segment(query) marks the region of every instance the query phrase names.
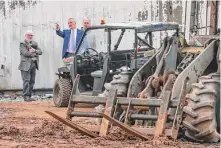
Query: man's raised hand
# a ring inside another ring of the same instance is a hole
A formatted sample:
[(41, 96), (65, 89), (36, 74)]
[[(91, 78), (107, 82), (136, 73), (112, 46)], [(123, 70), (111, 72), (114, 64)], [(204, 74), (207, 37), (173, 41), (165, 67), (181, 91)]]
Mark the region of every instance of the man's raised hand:
[(60, 30), (60, 28), (59, 24), (56, 24), (56, 30)]

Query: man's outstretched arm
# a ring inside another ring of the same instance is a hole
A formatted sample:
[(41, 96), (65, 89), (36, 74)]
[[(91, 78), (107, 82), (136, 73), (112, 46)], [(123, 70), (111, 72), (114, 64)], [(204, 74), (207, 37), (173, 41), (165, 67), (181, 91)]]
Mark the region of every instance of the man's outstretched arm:
[(57, 23), (56, 28), (56, 34), (63, 38), (64, 38), (65, 34), (64, 36), (64, 31), (62, 31), (61, 32), (60, 27)]
[(61, 37), (64, 38), (64, 31), (62, 31), (59, 29), (60, 30), (56, 30), (56, 34)]

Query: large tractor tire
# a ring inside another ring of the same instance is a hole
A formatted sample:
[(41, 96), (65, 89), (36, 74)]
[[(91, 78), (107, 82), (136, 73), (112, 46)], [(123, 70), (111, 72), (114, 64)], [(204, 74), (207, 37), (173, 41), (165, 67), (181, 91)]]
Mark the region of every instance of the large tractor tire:
[(184, 120), (183, 119), (183, 124), (186, 129), (185, 135), (190, 139), (194, 141), (201, 142), (218, 142), (220, 139), (220, 131), (219, 133), (220, 125), (220, 74), (216, 73), (214, 73), (209, 75), (200, 77), (197, 83), (192, 84), (192, 90), (190, 94), (187, 94), (186, 98), (187, 98), (188, 105), (184, 107), (184, 115), (186, 116)]
[(67, 107), (69, 102), (70, 97), (72, 88), (72, 84), (70, 80), (68, 79), (61, 78), (56, 80), (53, 88), (53, 98), (54, 104), (58, 107)]

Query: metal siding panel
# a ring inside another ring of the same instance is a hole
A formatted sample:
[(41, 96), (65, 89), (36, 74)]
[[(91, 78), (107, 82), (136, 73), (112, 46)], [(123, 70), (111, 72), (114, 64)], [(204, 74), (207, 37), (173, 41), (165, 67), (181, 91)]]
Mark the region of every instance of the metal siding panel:
[[(7, 18), (2, 20), (0, 23), (0, 63), (5, 63), (9, 74), (5, 77), (0, 77), (0, 81), (1, 83), (0, 88), (9, 89), (22, 89), (22, 84), (20, 72), (17, 68), (20, 60), (19, 49), (19, 42), (23, 40), (25, 31), (29, 28), (34, 30), (35, 35), (35, 39), (39, 44), (39, 45), (44, 51), (43, 55), (40, 58), (40, 70), (37, 72), (35, 88), (52, 88), (54, 80), (58, 77), (55, 74), (58, 67), (62, 66), (61, 53), (63, 39), (55, 34), (54, 25), (52, 22), (56, 22), (58, 21), (62, 28), (68, 28), (67, 19), (70, 17), (74, 17), (77, 21), (78, 28), (82, 27), (82, 18), (87, 15), (91, 18), (93, 24), (99, 24), (101, 19), (105, 18), (106, 22), (119, 22), (131, 20), (132, 21), (137, 21), (139, 12), (144, 14), (141, 18), (148, 21), (159, 21), (159, 2), (146, 0), (144, 1), (123, 1), (119, 2), (113, 1), (106, 1), (102, 3), (98, 1), (58, 1), (46, 1), (40, 2), (33, 6), (26, 6), (26, 10), (23, 10), (22, 5), (13, 10), (9, 13), (8, 1), (6, 4)], [(164, 11), (165, 3), (163, 0), (162, 5), (162, 16), (163, 21), (167, 21), (167, 16)], [(176, 6), (182, 5), (184, 11), (184, 2), (179, 2)], [(184, 23), (184, 20), (177, 20), (180, 22)], [(33, 26), (26, 27), (27, 25), (35, 25)], [(173, 21), (174, 17), (172, 17)]]

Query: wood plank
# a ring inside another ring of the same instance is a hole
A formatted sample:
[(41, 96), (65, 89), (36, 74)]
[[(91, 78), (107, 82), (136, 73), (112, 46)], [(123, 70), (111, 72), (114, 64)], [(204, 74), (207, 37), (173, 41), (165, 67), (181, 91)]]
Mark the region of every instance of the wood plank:
[(186, 79), (185, 78), (182, 86), (182, 88), (179, 98), (179, 103), (176, 110), (175, 117), (173, 123), (173, 125), (171, 129), (172, 129), (171, 136), (173, 139), (177, 139), (178, 134), (181, 122), (182, 122), (183, 108), (185, 104), (186, 99), (185, 95), (186, 97), (186, 85), (188, 80)]
[[(109, 92), (109, 96), (107, 98), (106, 104), (105, 108), (104, 113), (105, 114), (111, 117), (113, 116), (114, 108), (114, 106), (116, 102), (117, 98), (116, 99), (117, 92), (116, 88), (111, 88)], [(106, 134), (108, 133), (110, 126), (110, 121), (104, 118), (102, 118), (102, 121), (99, 135), (102, 136), (108, 135)]]
[(96, 134), (77, 124), (76, 124), (73, 122), (59, 116), (49, 111), (45, 111), (45, 112), (57, 120), (70, 127), (71, 128), (72, 128), (82, 133), (83, 134), (87, 135), (87, 136), (95, 138), (95, 137), (99, 137), (100, 136)]
[(216, 34), (217, 25), (217, 21), (216, 21), (218, 17), (216, 16), (218, 15), (217, 10), (217, 6), (215, 6), (219, 3), (216, 1), (211, 1), (209, 2), (210, 8), (210, 15), (209, 13), (210, 17), (210, 22), (209, 35), (213, 35)]
[(165, 127), (166, 119), (167, 121), (168, 111), (170, 96), (171, 92), (166, 90), (165, 89), (162, 93), (162, 103), (160, 108), (159, 113), (158, 119), (156, 124), (156, 128), (155, 132), (154, 137), (158, 137), (162, 135), (164, 131)]
[(150, 138), (145, 135), (134, 129), (126, 124), (123, 123), (115, 119), (114, 118), (107, 115), (103, 113), (100, 113), (102, 116), (110, 122), (113, 122), (114, 125), (116, 125), (127, 132), (140, 138), (146, 140), (150, 140), (148, 139)]

